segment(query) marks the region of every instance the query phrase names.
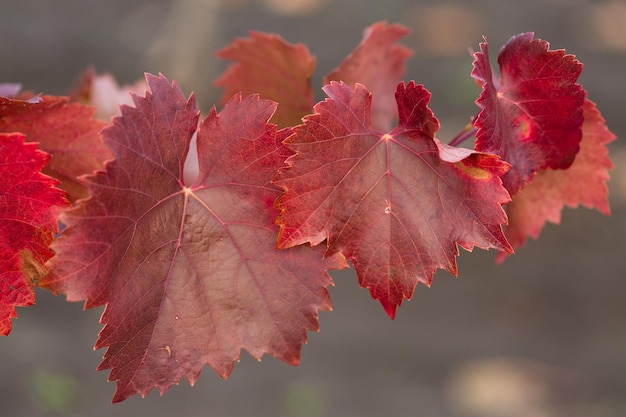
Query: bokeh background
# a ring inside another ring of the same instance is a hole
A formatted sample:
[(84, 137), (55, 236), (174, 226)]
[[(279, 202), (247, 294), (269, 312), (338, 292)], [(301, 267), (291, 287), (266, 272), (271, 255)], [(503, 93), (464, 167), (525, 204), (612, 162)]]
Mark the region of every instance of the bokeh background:
[(188, 95), (192, 90), (205, 114), (221, 94), (212, 83), (226, 65), (214, 57), (215, 51), (251, 30), (279, 33), (290, 42), (304, 42), (317, 57), (318, 67), (313, 83), (321, 99), (320, 80), (359, 43), (363, 28), (379, 20), (402, 23), (414, 31), (403, 43), (415, 51), (405, 79), (423, 83), (433, 94), (431, 106), (443, 126), (439, 138), (448, 141), (477, 111), (474, 101), (479, 93), (469, 75), (472, 61), (467, 48), (476, 49), (484, 34), (489, 40), (493, 55), (514, 34), (530, 31), (575, 55), (586, 65), (580, 80), (618, 138), (609, 148), (615, 165), (610, 184), (611, 218), (586, 209), (565, 210), (561, 226), (547, 225), (539, 241), (532, 241), (498, 267), (491, 252), (460, 253), (458, 278), (438, 272), (430, 289), (420, 285), (393, 322), (357, 283), (352, 270), (333, 274), (337, 285), (331, 291), (335, 311), (320, 313), (321, 333), (311, 333), (297, 369), (266, 356), (260, 364), (245, 355), (228, 381), (222, 381), (208, 366), (193, 389), (184, 380), (161, 397), (155, 392), (111, 406), (114, 384), (106, 382), (108, 371), (95, 372), (104, 351), (93, 351), (101, 308), (84, 312), (81, 305), (39, 290), (37, 306), (19, 309), (11, 336), (0, 339), (0, 417), (70, 416), (351, 417), (388, 416), (462, 417), (626, 417), (626, 149), (622, 143), (626, 132), (626, 2), (613, 0), (479, 0), (475, 1), (341, 0), (0, 0), (0, 82), (19, 82), (30, 91), (66, 95), (86, 67), (113, 74), (121, 83), (132, 83), (146, 72), (161, 73), (178, 81)]

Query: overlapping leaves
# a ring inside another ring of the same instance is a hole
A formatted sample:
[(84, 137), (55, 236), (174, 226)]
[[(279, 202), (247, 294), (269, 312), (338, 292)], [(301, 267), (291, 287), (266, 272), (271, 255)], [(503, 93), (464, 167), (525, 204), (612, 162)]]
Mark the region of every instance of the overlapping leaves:
[[(276, 35), (252, 32), (249, 38), (238, 39), (218, 52), (217, 56), (234, 62), (214, 84), (225, 88), (221, 101), (225, 101), (238, 92), (245, 94), (259, 93), (264, 98), (278, 102), (279, 106), (272, 120), (280, 126), (293, 126), (301, 123), (301, 118), (313, 111), (314, 98), (310, 83), (315, 67), (315, 59), (304, 45), (300, 44), (293, 45)], [(367, 86), (374, 96), (373, 113), (374, 126), (384, 129), (390, 128), (393, 119), (396, 115), (394, 93), (395, 88), (406, 71), (405, 62), (413, 54), (409, 49), (396, 42), (409, 33), (408, 28), (395, 24), (380, 22), (367, 27), (364, 31), (362, 40), (352, 53), (324, 78), (324, 85), (333, 81), (341, 81), (351, 86), (358, 82)]]
[(347, 85), (334, 82), (324, 88), (329, 98), (315, 106), (315, 114), (305, 117), (304, 122), (285, 143), (297, 153), (288, 160), (289, 168), (282, 170), (277, 184), (287, 190), (278, 202), (281, 210), (278, 246), (284, 248), (309, 242), (314, 246), (327, 239), (327, 255), (341, 252), (354, 263), (361, 286), (368, 287), (373, 298), (378, 299), (392, 318), (404, 297), (410, 298), (418, 281), (429, 285), (437, 267), (457, 274), (455, 257), (458, 253), (457, 244), (470, 251), (475, 246), (509, 251), (510, 247), (502, 233), (501, 226), (507, 220), (501, 205), (510, 200), (499, 178), (510, 167), (496, 156), (448, 147), (434, 138), (440, 124), (427, 106), (431, 95), (421, 86), (400, 84), (396, 92), (399, 118), (399, 125), (388, 133), (379, 132), (371, 126), (371, 94), (359, 83), (354, 90)]
[[(500, 77), (494, 76), (489, 65), (488, 45), (486, 41), (481, 44), (481, 51), (476, 53), (472, 75), (482, 84), (483, 90), (477, 103), (481, 109), (476, 121), (476, 149), (497, 154), (513, 165), (511, 170), (503, 176), (503, 183), (514, 199), (507, 207), (509, 219), (506, 235), (513, 247), (523, 246), (527, 236), (537, 238), (546, 221), (559, 223), (563, 206), (575, 207), (581, 204), (609, 214), (606, 183), (609, 178), (608, 171), (612, 166), (607, 154), (606, 144), (615, 138), (592, 102), (586, 98), (586, 91), (576, 82), (583, 65), (563, 50), (550, 50), (548, 42), (533, 38), (533, 33), (524, 33), (510, 39), (500, 52), (498, 58)], [(503, 253), (497, 259), (502, 260), (507, 255)]]
[(76, 182), (76, 176), (97, 169), (110, 154), (100, 139), (99, 130), (105, 124), (92, 119), (93, 109), (71, 102), (66, 97), (46, 96), (34, 96), (30, 93), (19, 93), (20, 85), (4, 85), (0, 90), (8, 97), (0, 97), (0, 135), (2, 139), (0, 154), (0, 253), (0, 334), (8, 334), (11, 328), (10, 318), (15, 317), (14, 306), (26, 306), (34, 303), (35, 299), (33, 288), (46, 272), (45, 263), (54, 253), (48, 248), (57, 230), (57, 215), (60, 208), (67, 205), (66, 194), (56, 187), (62, 187), (72, 200), (86, 195), (86, 190)]
[[(193, 385), (205, 363), (223, 377), (228, 377), (243, 348), (257, 359), (266, 353), (296, 365), (308, 330), (316, 330), (318, 310), (330, 309), (328, 269), (341, 268), (351, 259), (360, 282), (392, 317), (405, 298), (410, 298), (418, 282), (429, 285), (437, 268), (456, 274), (458, 248), (497, 248), (502, 259), (529, 236), (537, 237), (546, 221), (559, 223), (562, 207), (584, 205), (609, 214), (606, 183), (611, 165), (605, 145), (615, 138), (577, 80), (583, 66), (573, 57), (528, 33), (512, 37), (498, 55), (499, 76), (491, 71), (486, 39), (475, 56), (472, 75), (482, 86), (475, 123), (461, 137), (476, 133), (475, 150), (446, 146), (436, 136), (440, 124), (428, 107), (430, 95), (423, 86), (401, 81), (411, 51), (397, 42), (409, 32), (405, 27), (380, 22), (366, 28), (360, 45), (324, 79), (327, 99), (315, 105), (310, 84), (316, 61), (304, 45), (291, 45), (277, 35), (254, 32), (217, 53), (233, 63), (216, 83), (225, 88), (222, 111), (212, 110), (199, 126), (195, 103), (164, 77), (147, 76), (150, 91), (145, 97), (131, 96), (135, 107), (123, 106), (119, 117), (100, 134), (105, 122), (93, 120), (93, 109), (61, 97), (24, 95), (0, 99), (0, 292), (0, 332), (8, 333), (15, 306), (34, 303), (33, 285), (64, 293), (69, 300), (84, 300), (87, 308), (106, 304), (96, 348), (107, 347), (100, 369), (111, 369), (110, 379), (118, 382), (114, 402), (156, 388), (162, 393), (185, 376)], [(110, 87), (98, 88), (88, 76), (89, 103), (106, 110), (105, 119), (117, 113), (116, 104), (126, 96), (111, 78), (102, 78)], [(54, 181), (40, 171), (57, 178), (77, 207), (62, 215), (67, 227), (49, 248), (56, 230), (56, 215), (65, 202)], [(199, 173), (190, 186), (184, 176), (192, 136), (197, 134)], [(17, 88), (0, 84), (0, 94), (15, 96)]]
[(359, 83), (367, 87), (372, 96), (372, 126), (382, 130), (390, 130), (393, 122), (397, 118), (396, 99), (394, 95), (396, 87), (406, 72), (406, 61), (412, 55), (412, 51), (397, 42), (402, 38), (408, 35), (410, 30), (404, 26), (380, 22), (367, 27), (364, 31), (362, 41), (348, 57), (335, 69), (323, 78), (324, 85), (334, 81), (343, 82), (352, 87)]
[(62, 218), (68, 227), (52, 247), (58, 254), (50, 263), (52, 272), (43, 284), (66, 294), (69, 300), (86, 300), (86, 307), (107, 304), (96, 348), (108, 347), (99, 369), (111, 369), (110, 379), (118, 381), (114, 402), (140, 392), (143, 396), (155, 386), (162, 392), (185, 376), (192, 385), (206, 362), (221, 376), (228, 377), (243, 348), (258, 359), (266, 352), (290, 364), (297, 364), (307, 330), (317, 330), (317, 310), (331, 308), (326, 287), (332, 283), (325, 270), (344, 267), (341, 256), (323, 259), (319, 253), (304, 246), (283, 254), (273, 248), (276, 234), (274, 201), (281, 192), (270, 181), (289, 153), (281, 143), (290, 130), (278, 131), (268, 123), (276, 104), (256, 97), (234, 97), (218, 115), (213, 109), (198, 129), (199, 176), (190, 187), (183, 182), (183, 169), (192, 135), (196, 132), (198, 116), (193, 99), (187, 100), (178, 88), (163, 77), (147, 77), (151, 92), (144, 98), (134, 97), (135, 108), (123, 107), (121, 117), (102, 133), (115, 158), (105, 169), (83, 180), (92, 196)]
[(477, 102), (482, 109), (475, 123), (477, 130), (476, 150), (497, 154), (512, 165), (511, 170), (502, 178), (509, 194), (514, 195), (528, 183), (539, 169), (564, 169), (569, 167), (577, 154), (582, 134), (584, 90), (576, 82), (583, 66), (571, 55), (566, 55), (564, 50), (550, 50), (547, 42), (533, 38), (533, 33), (525, 33), (512, 38), (499, 53), (498, 60), (501, 74), (499, 79), (493, 77), (489, 62), (487, 41), (481, 43), (481, 51), (476, 54), (472, 74), (483, 86), (483, 91)]
[(316, 65), (315, 59), (303, 44), (292, 45), (278, 35), (252, 32), (249, 38), (236, 40), (230, 45), (218, 52), (217, 56), (234, 62), (220, 78), (214, 83), (225, 88), (221, 102), (225, 102), (236, 93), (247, 95), (255, 93), (266, 99), (274, 100), (280, 104), (272, 121), (281, 127), (292, 126), (299, 123), (301, 117), (309, 113), (313, 105), (313, 92), (310, 85), (310, 81)]
[(101, 168), (103, 162), (111, 157), (111, 153), (101, 140), (100, 131), (106, 123), (93, 119), (94, 109), (77, 103), (71, 103), (67, 97), (51, 96), (43, 96), (28, 100), (0, 97), (0, 132), (22, 132), (28, 142), (39, 142), (39, 148), (52, 156), (51, 161), (44, 168), (45, 173), (61, 181), (61, 187), (68, 192), (71, 201), (87, 196), (86, 190), (77, 182), (77, 177)]
[[(519, 192), (507, 206), (509, 225), (505, 231), (506, 237), (513, 246), (523, 246), (527, 236), (538, 238), (541, 230), (547, 221), (559, 224), (563, 206), (574, 208), (580, 205), (596, 209), (609, 216), (610, 210), (607, 198), (608, 192), (606, 184), (609, 178), (608, 170), (613, 167), (605, 145), (615, 139), (615, 135), (610, 132), (595, 105), (590, 100), (586, 100), (583, 107), (584, 121), (582, 129), (583, 134), (579, 152), (571, 166), (565, 170), (556, 170), (550, 169), (540, 170), (529, 184)], [(503, 259), (505, 255), (501, 254), (499, 260)]]
[(40, 172), (49, 159), (49, 155), (37, 149), (34, 143), (24, 143), (25, 139), (23, 134), (19, 133), (8, 134), (0, 133), (0, 209), (0, 335), (7, 335), (11, 329), (11, 319), (16, 317), (15, 307), (32, 305), (35, 301), (34, 287), (39, 279), (46, 274), (44, 264), (52, 255), (49, 246), (57, 229), (57, 215), (59, 209), (67, 205), (64, 192), (56, 188), (58, 182)]

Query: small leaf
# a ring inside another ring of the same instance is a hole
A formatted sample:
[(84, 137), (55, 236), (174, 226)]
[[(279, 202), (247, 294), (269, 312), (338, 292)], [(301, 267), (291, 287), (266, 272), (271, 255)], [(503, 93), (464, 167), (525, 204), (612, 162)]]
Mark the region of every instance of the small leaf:
[(217, 56), (223, 59), (234, 61), (219, 79), (215, 81), (215, 85), (225, 88), (221, 101), (225, 102), (235, 94), (240, 93), (246, 96), (252, 94), (259, 94), (262, 98), (272, 100), (280, 103), (272, 119), (279, 127), (293, 126), (300, 123), (302, 117), (311, 112), (313, 104), (313, 95), (310, 83), (316, 64), (315, 59), (303, 44), (290, 44), (278, 35), (255, 32), (251, 32), (249, 38), (236, 40), (228, 46), (217, 52)]
[(76, 177), (101, 169), (104, 161), (110, 158), (111, 154), (102, 141), (99, 132), (106, 123), (93, 119), (94, 110), (78, 103), (69, 103), (67, 97), (41, 96), (37, 101), (0, 98), (0, 132), (22, 132), (28, 142), (38, 142), (39, 148), (52, 156), (43, 172), (61, 181), (61, 188), (68, 192), (70, 199), (74, 201), (87, 195), (83, 186), (78, 183)]
[(510, 39), (500, 52), (498, 58), (501, 75), (500, 79), (494, 79), (490, 66), (487, 41), (481, 43), (481, 51), (476, 53), (472, 76), (482, 84), (483, 90), (477, 102), (481, 110), (475, 123), (477, 129), (476, 150), (496, 154), (513, 166), (503, 178), (503, 182), (510, 194), (514, 195), (530, 181), (538, 170), (547, 168), (566, 169), (571, 165), (578, 151), (582, 134), (584, 90), (576, 81), (582, 69), (582, 64), (563, 50), (550, 50), (547, 42), (533, 38), (533, 33), (525, 33)]
[(21, 84), (17, 83), (0, 83), (0, 97), (11, 98), (13, 98), (17, 96), (20, 92), (22, 87)]
[(418, 281), (430, 285), (435, 269), (442, 268), (456, 275), (457, 244), (470, 251), (474, 246), (511, 250), (500, 228), (507, 221), (502, 205), (510, 200), (499, 178), (509, 166), (496, 156), (465, 149), (452, 148), (433, 138), (440, 124), (427, 106), (430, 96), (428, 91), (412, 82), (406, 86), (402, 83), (397, 87), (396, 96), (399, 113), (399, 125), (384, 135), (370, 125), (371, 96), (364, 86), (357, 84), (354, 90), (345, 84), (333, 82), (323, 88), (329, 98), (315, 106), (315, 113), (305, 117), (303, 125), (297, 127), (285, 143), (297, 153), (288, 159), (289, 168), (282, 169), (276, 183), (286, 191), (278, 201), (280, 232), (277, 245), (282, 249), (306, 243), (317, 245), (327, 239), (327, 256), (339, 252), (353, 262), (361, 285), (368, 288), (373, 298), (379, 300), (387, 313), (392, 317), (404, 298), (410, 298)]
[(120, 85), (110, 73), (98, 74), (92, 69), (87, 69), (81, 76), (78, 82), (78, 86), (72, 95), (72, 99), (95, 109), (94, 118), (107, 122), (113, 117), (121, 114), (119, 109), (121, 105), (132, 105), (131, 92), (139, 95), (144, 93), (148, 87), (143, 79), (137, 81), (131, 85)]
[(42, 174), (41, 170), (49, 159), (47, 154), (36, 149), (36, 145), (31, 143), (24, 144), (24, 136), (19, 133), (8, 134), (0, 133), (0, 335), (7, 335), (11, 329), (11, 318), (16, 318), (14, 306), (26, 306), (34, 304), (35, 298), (33, 287), (47, 273), (43, 265), (53, 254), (48, 247), (57, 231), (56, 217), (60, 208), (67, 205), (63, 192), (56, 188), (57, 181)]
[(357, 83), (365, 85), (372, 95), (372, 125), (382, 130), (389, 130), (392, 126), (392, 122), (397, 116), (394, 92), (406, 71), (405, 63), (412, 54), (411, 50), (397, 43), (397, 41), (410, 33), (409, 29), (401, 25), (395, 24), (390, 25), (385, 22), (380, 22), (370, 26), (364, 30), (362, 41), (348, 57), (335, 69), (324, 78), (324, 85), (334, 81), (342, 81), (352, 87)]
[(51, 273), (44, 284), (67, 294), (68, 300), (86, 300), (86, 308), (106, 304), (96, 348), (108, 347), (99, 369), (111, 369), (109, 380), (117, 381), (114, 403), (135, 394), (146, 395), (154, 386), (162, 393), (184, 377), (193, 385), (206, 362), (224, 379), (230, 374), (242, 348), (259, 360), (265, 352), (295, 366), (308, 330), (318, 330), (317, 311), (331, 308), (326, 287), (333, 284), (326, 270), (344, 267), (346, 261), (339, 256), (323, 260), (320, 252), (303, 247), (285, 253), (275, 250), (277, 210), (272, 206), (281, 191), (270, 182), (290, 152), (281, 143), (291, 130), (276, 131), (276, 127), (267, 123), (277, 104), (253, 96), (243, 99), (237, 94), (218, 115), (214, 108), (200, 126), (197, 138), (200, 171), (196, 182), (189, 187), (183, 181), (183, 167), (193, 134), (197, 128), (198, 115), (193, 98), (186, 99), (179, 87), (162, 76), (146, 76), (151, 92), (144, 98), (134, 96), (135, 108), (122, 106), (122, 115), (102, 133), (116, 158), (105, 165), (107, 170), (84, 178), (91, 197), (63, 216), (68, 226), (53, 247), (58, 254), (50, 262)]
[[(547, 220), (558, 225), (561, 219), (561, 212), (564, 206), (574, 208), (580, 205), (595, 209), (609, 216), (608, 190), (606, 184), (609, 178), (608, 170), (614, 166), (608, 156), (607, 144), (615, 139), (615, 135), (609, 131), (600, 113), (593, 102), (587, 99), (584, 104), (583, 138), (580, 145), (580, 150), (570, 168), (565, 170), (554, 170), (550, 169), (540, 170), (531, 182), (516, 195), (506, 208), (509, 218), (509, 226), (504, 230), (508, 240), (514, 247), (523, 246), (527, 236), (537, 239)], [(507, 254), (501, 254), (497, 260), (502, 261)]]

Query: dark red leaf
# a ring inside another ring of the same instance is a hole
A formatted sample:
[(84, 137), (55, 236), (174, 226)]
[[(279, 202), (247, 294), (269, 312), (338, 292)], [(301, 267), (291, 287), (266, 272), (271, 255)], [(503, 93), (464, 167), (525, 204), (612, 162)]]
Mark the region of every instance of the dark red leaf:
[(563, 50), (550, 50), (547, 42), (534, 38), (531, 32), (512, 37), (499, 53), (498, 60), (501, 76), (495, 80), (490, 67), (487, 42), (481, 43), (481, 51), (476, 53), (472, 76), (482, 84), (483, 90), (477, 102), (481, 110), (475, 123), (478, 129), (476, 147), (479, 151), (497, 154), (513, 166), (503, 178), (503, 183), (511, 195), (515, 195), (524, 185), (530, 181), (538, 170), (547, 168), (564, 169), (571, 165), (579, 148), (582, 132), (584, 91), (576, 81), (582, 69), (582, 64)]
[(235, 96), (218, 115), (214, 108), (200, 126), (198, 144), (200, 172), (194, 184), (188, 187), (183, 180), (183, 167), (198, 118), (193, 97), (187, 100), (176, 84), (171, 85), (164, 77), (147, 76), (150, 91), (145, 98), (134, 97), (135, 108), (122, 107), (122, 116), (102, 132), (115, 157), (103, 171), (84, 179), (91, 196), (63, 217), (68, 227), (53, 246), (58, 255), (50, 261), (51, 273), (46, 284), (67, 294), (68, 300), (86, 300), (86, 307), (106, 304), (96, 348), (108, 347), (99, 369), (111, 369), (110, 380), (118, 381), (114, 402), (140, 392), (142, 396), (155, 387), (162, 393), (184, 376), (193, 385), (206, 362), (226, 379), (244, 348), (256, 359), (268, 353), (288, 363), (297, 365), (307, 330), (318, 330), (317, 314), (320, 309), (331, 309), (326, 287), (333, 283), (325, 270), (345, 266), (341, 256), (322, 261), (321, 253), (303, 247), (287, 252), (276, 251), (275, 200), (281, 191), (270, 182), (289, 152), (281, 143), (290, 130), (276, 131), (276, 127), (267, 123), (277, 104), (254, 97)]
[(334, 82), (324, 88), (329, 98), (315, 106), (315, 114), (305, 117), (303, 125), (297, 127), (285, 143), (297, 153), (288, 160), (289, 168), (281, 170), (277, 183), (286, 190), (278, 202), (280, 210), (278, 248), (287, 248), (309, 242), (314, 246), (327, 239), (327, 254), (342, 253), (354, 263), (361, 286), (369, 288), (372, 297), (379, 300), (391, 318), (404, 297), (410, 298), (418, 281), (429, 285), (437, 267), (456, 274), (457, 244), (470, 251), (474, 246), (511, 250), (500, 228), (507, 218), (501, 205), (510, 199), (499, 178), (509, 167), (496, 156), (450, 147), (433, 138), (440, 124), (427, 106), (430, 95), (424, 88), (413, 83), (399, 85), (396, 94), (400, 125), (384, 135), (370, 125), (371, 96), (364, 86), (357, 84), (354, 90), (347, 85)]
[(280, 103), (272, 119), (279, 127), (293, 126), (300, 123), (303, 116), (311, 112), (313, 104), (313, 95), (310, 83), (316, 64), (315, 59), (303, 44), (290, 44), (278, 35), (255, 32), (251, 32), (249, 38), (236, 40), (222, 50), (218, 51), (217, 56), (234, 62), (214, 84), (226, 88), (222, 97), (222, 102), (229, 100), (234, 94), (239, 93), (244, 95), (259, 94), (262, 98), (272, 100)]
[(94, 110), (78, 103), (68, 103), (67, 97), (44, 96), (36, 100), (25, 101), (0, 97), (0, 132), (21, 132), (26, 136), (27, 142), (39, 142), (39, 148), (53, 157), (44, 170), (45, 173), (61, 181), (61, 187), (66, 190), (73, 201), (86, 196), (86, 191), (77, 181), (77, 177), (102, 168), (102, 163), (112, 156), (102, 141), (99, 132), (106, 123), (93, 119)]
[[(540, 170), (531, 182), (519, 192), (507, 206), (509, 224), (505, 231), (508, 240), (514, 246), (523, 246), (527, 236), (537, 239), (547, 220), (558, 225), (561, 219), (561, 212), (564, 206), (574, 208), (580, 205), (590, 208), (594, 208), (607, 215), (611, 212), (607, 199), (608, 191), (606, 184), (609, 178), (608, 170), (613, 167), (608, 155), (606, 144), (614, 140), (616, 136), (609, 131), (600, 113), (593, 102), (587, 99), (584, 104), (583, 138), (580, 145), (580, 150), (570, 168), (565, 170)], [(499, 260), (503, 260), (506, 255), (501, 253)]]
[(411, 50), (397, 43), (397, 41), (410, 33), (409, 29), (401, 25), (395, 24), (389, 25), (385, 22), (378, 22), (365, 29), (361, 43), (355, 49), (339, 66), (325, 77), (323, 83), (327, 84), (333, 81), (342, 81), (352, 87), (357, 83), (365, 84), (372, 95), (372, 126), (385, 131), (391, 129), (393, 120), (397, 117), (397, 108), (394, 94), (396, 87), (401, 80), (406, 71), (405, 63), (412, 54)]
[(14, 306), (34, 305), (35, 299), (33, 288), (46, 271), (43, 265), (53, 254), (48, 247), (57, 231), (56, 217), (60, 208), (67, 205), (63, 192), (55, 187), (58, 182), (42, 174), (41, 170), (49, 159), (48, 155), (38, 150), (35, 144), (30, 143), (24, 144), (24, 136), (19, 133), (8, 134), (0, 133), (0, 335), (7, 335), (11, 329), (11, 319), (16, 317)]

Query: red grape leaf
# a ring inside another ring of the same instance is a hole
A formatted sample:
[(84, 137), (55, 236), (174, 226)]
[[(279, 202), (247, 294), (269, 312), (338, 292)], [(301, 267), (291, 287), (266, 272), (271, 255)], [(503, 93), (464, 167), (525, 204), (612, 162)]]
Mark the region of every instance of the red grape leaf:
[(21, 132), (26, 136), (27, 142), (39, 142), (39, 148), (52, 156), (43, 172), (61, 181), (61, 188), (68, 192), (70, 199), (73, 201), (86, 196), (86, 191), (76, 178), (81, 175), (101, 169), (103, 161), (110, 158), (111, 154), (102, 141), (99, 132), (106, 123), (93, 119), (94, 110), (78, 103), (69, 103), (67, 97), (43, 96), (35, 101), (31, 100), (27, 101), (0, 97), (0, 132)]
[(510, 199), (499, 178), (509, 167), (496, 156), (450, 147), (433, 138), (440, 124), (428, 107), (430, 93), (421, 86), (399, 84), (396, 93), (399, 116), (399, 125), (385, 135), (370, 125), (371, 95), (360, 83), (354, 89), (343, 83), (332, 82), (323, 89), (329, 97), (315, 106), (315, 113), (304, 118), (304, 124), (296, 127), (285, 143), (297, 153), (288, 159), (289, 168), (281, 170), (276, 183), (286, 190), (277, 203), (282, 212), (279, 218), (280, 232), (277, 244), (279, 248), (288, 248), (308, 242), (314, 246), (327, 239), (327, 254), (341, 253), (353, 262), (361, 286), (369, 288), (372, 297), (379, 300), (391, 318), (405, 297), (410, 298), (419, 280), (429, 286), (437, 267), (456, 274), (457, 244), (470, 251), (474, 246), (511, 250), (500, 228), (507, 221), (502, 205)]
[(325, 270), (343, 267), (346, 261), (340, 257), (323, 260), (320, 253), (305, 247), (286, 253), (275, 250), (277, 210), (272, 206), (281, 191), (270, 182), (290, 152), (281, 143), (291, 129), (276, 132), (276, 127), (267, 123), (277, 104), (251, 96), (242, 100), (237, 94), (218, 115), (214, 108), (200, 126), (197, 138), (200, 170), (197, 180), (189, 187), (183, 183), (183, 165), (199, 118), (192, 95), (188, 101), (175, 83), (171, 85), (165, 77), (146, 76), (151, 92), (144, 98), (134, 96), (135, 107), (122, 106), (122, 116), (102, 132), (116, 159), (106, 163), (106, 170), (84, 178), (91, 197), (81, 201), (77, 209), (66, 212), (63, 219), (68, 226), (53, 246), (58, 255), (50, 261), (51, 273), (45, 284), (66, 294), (69, 300), (86, 300), (86, 307), (106, 304), (96, 348), (108, 347), (99, 369), (112, 369), (109, 379), (117, 381), (114, 403), (140, 392), (142, 396), (155, 387), (162, 393), (184, 376), (193, 385), (206, 362), (224, 379), (230, 374), (242, 348), (259, 360), (265, 352), (295, 366), (308, 330), (318, 330), (317, 311), (331, 308), (326, 287), (333, 283)]
[(483, 90), (477, 102), (481, 110), (475, 122), (477, 129), (475, 150), (497, 154), (513, 166), (503, 178), (503, 183), (511, 195), (515, 195), (525, 184), (529, 182), (538, 170), (547, 168), (560, 169), (568, 168), (575, 158), (582, 136), (584, 90), (576, 81), (582, 69), (582, 64), (563, 50), (550, 50), (547, 42), (533, 38), (533, 33), (524, 33), (510, 39), (500, 52), (498, 58), (501, 75), (499, 80), (494, 79), (490, 68), (487, 41), (480, 44), (481, 51), (475, 54), (472, 76), (482, 84)]
[(313, 105), (313, 95), (310, 83), (316, 64), (315, 59), (303, 44), (290, 44), (278, 35), (255, 32), (251, 32), (249, 38), (236, 40), (228, 46), (217, 52), (218, 57), (229, 60), (234, 61), (227, 69), (222, 76), (215, 81), (215, 85), (226, 88), (221, 100), (225, 102), (236, 93), (241, 93), (245, 96), (258, 93), (262, 98), (272, 100), (280, 103), (272, 119), (279, 127), (292, 126), (300, 123), (303, 116), (311, 112)]
[[(559, 225), (563, 206), (574, 208), (581, 204), (589, 208), (594, 208), (607, 215), (611, 212), (607, 198), (608, 192), (606, 184), (609, 178), (608, 170), (614, 166), (608, 156), (606, 144), (614, 140), (616, 136), (606, 128), (605, 121), (593, 102), (586, 99), (583, 108), (584, 115), (583, 132), (580, 150), (570, 168), (563, 170), (541, 169), (531, 182), (518, 193), (506, 207), (510, 223), (505, 230), (505, 235), (513, 247), (522, 247), (528, 235), (536, 240), (547, 220)], [(507, 254), (501, 254), (497, 260), (502, 261)]]
[(405, 62), (412, 54), (411, 50), (397, 43), (398, 40), (410, 33), (409, 29), (401, 25), (395, 24), (389, 25), (385, 22), (378, 22), (365, 29), (361, 43), (355, 49), (339, 66), (325, 77), (323, 83), (327, 84), (333, 81), (341, 81), (353, 87), (357, 82), (366, 86), (372, 95), (372, 126), (385, 131), (391, 129), (393, 121), (397, 116), (397, 108), (394, 94), (396, 87), (401, 80), (406, 71)]
[(35, 298), (33, 287), (46, 272), (43, 264), (53, 255), (48, 247), (57, 231), (56, 217), (60, 208), (67, 205), (63, 192), (56, 188), (57, 181), (40, 173), (50, 156), (37, 149), (35, 144), (31, 143), (24, 144), (24, 136), (19, 133), (6, 134), (0, 133), (0, 315), (0, 335), (7, 335), (11, 329), (11, 319), (16, 317), (15, 306), (25, 306), (34, 304)]

